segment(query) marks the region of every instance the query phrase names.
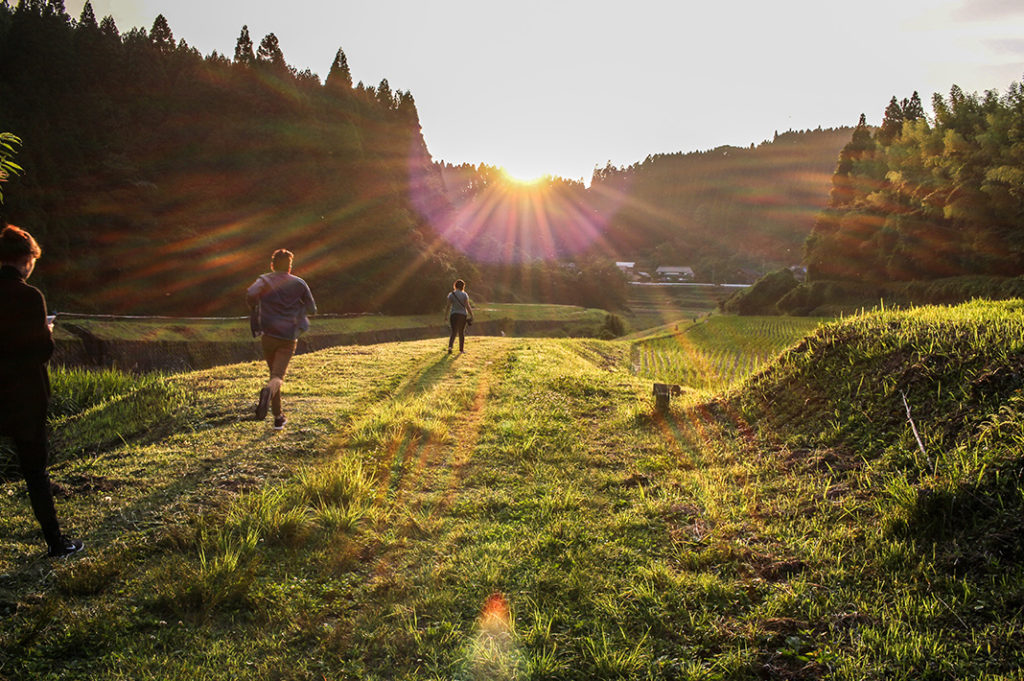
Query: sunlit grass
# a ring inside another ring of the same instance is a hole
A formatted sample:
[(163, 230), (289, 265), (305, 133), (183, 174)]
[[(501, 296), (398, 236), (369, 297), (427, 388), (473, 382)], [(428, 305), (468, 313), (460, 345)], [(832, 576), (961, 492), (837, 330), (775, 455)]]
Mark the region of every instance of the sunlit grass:
[[(290, 426), (278, 434), (246, 415), (264, 371), (256, 362), (180, 376), (200, 420), (184, 431), (152, 438), (137, 434), (113, 443), (84, 431), (52, 475), (70, 494), (58, 501), (61, 514), (89, 541), (85, 556), (51, 565), (34, 551), (34, 523), (17, 479), (0, 486), (0, 529), (7, 539), (0, 554), (5, 624), (0, 634), (0, 664), (10, 678), (495, 678), (499, 679), (1012, 678), (1024, 661), (1018, 645), (1024, 577), (1016, 542), (1022, 502), (1018, 479), (1024, 407), (1014, 375), (1024, 343), (1019, 305), (978, 306), (869, 315), (814, 328), (803, 342), (786, 322), (718, 317), (684, 330), (690, 354), (676, 335), (635, 342), (675, 358), (658, 371), (704, 366), (710, 399), (677, 401), (666, 416), (653, 414), (649, 378), (632, 373), (636, 343), (475, 337), (466, 355), (450, 357), (431, 341), (335, 349), (296, 358), (285, 389)], [(913, 441), (899, 393), (906, 394), (927, 451)], [(103, 414), (117, 402), (101, 397), (82, 401), (84, 412)]]
[(659, 335), (648, 336), (632, 344), (631, 361), (634, 373), (658, 382), (673, 383), (696, 389), (722, 389), (751, 374), (821, 324), (823, 320), (791, 317), (759, 317), (713, 316), (697, 323), (677, 325)]

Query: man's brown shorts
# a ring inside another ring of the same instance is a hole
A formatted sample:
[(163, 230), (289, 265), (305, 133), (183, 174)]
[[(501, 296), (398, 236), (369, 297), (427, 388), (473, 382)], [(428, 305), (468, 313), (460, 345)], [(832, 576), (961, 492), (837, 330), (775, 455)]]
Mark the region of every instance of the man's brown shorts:
[(297, 340), (276, 338), (271, 336), (263, 335), (261, 339), (262, 352), (270, 370), (270, 376), (283, 379), (290, 361), (297, 347)]

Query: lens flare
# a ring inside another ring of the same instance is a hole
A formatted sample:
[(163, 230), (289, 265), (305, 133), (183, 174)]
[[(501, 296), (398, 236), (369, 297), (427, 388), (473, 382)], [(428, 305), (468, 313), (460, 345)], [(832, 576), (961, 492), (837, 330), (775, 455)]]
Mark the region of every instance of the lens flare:
[(612, 257), (615, 251), (605, 237), (606, 229), (617, 208), (624, 201), (625, 194), (610, 192), (592, 194), (581, 182), (548, 176), (534, 177), (516, 177), (506, 170), (485, 166), (435, 164), (430, 172), (425, 172), (410, 158), (410, 199), (413, 206), (446, 244), (481, 262), (509, 264), (542, 261), (564, 260), (595, 252)]
[(524, 659), (515, 642), (508, 601), (502, 593), (493, 593), (486, 599), (477, 623), (478, 631), (467, 652), (468, 671), (471, 678), (478, 679), (499, 680), (523, 678), (525, 670)]

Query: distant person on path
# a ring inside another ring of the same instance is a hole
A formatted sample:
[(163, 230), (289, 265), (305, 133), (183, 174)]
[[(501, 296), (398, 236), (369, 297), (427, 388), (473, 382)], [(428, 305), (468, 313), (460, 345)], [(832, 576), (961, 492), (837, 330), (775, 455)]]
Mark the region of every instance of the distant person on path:
[(6, 226), (0, 233), (0, 329), (0, 434), (11, 437), (26, 484), (32, 509), (42, 529), (50, 557), (65, 556), (82, 550), (84, 542), (64, 536), (59, 528), (47, 466), (48, 452), (46, 421), (50, 390), (47, 364), (53, 352), (52, 319), (48, 319), (45, 300), (41, 292), (26, 283), (42, 250), (29, 233), (15, 226)]
[(464, 352), (465, 332), (466, 325), (472, 322), (473, 314), (468, 295), (465, 291), (465, 282), (461, 279), (454, 281), (453, 290), (447, 295), (447, 303), (444, 315), (451, 328), (451, 333), (448, 346), (448, 353), (452, 354), (454, 342), (457, 334), (459, 341), (459, 353)]
[(270, 376), (269, 382), (260, 392), (256, 408), (256, 419), (264, 420), (270, 405), (274, 416), (274, 430), (282, 430), (286, 422), (281, 403), (281, 392), (288, 365), (297, 347), (297, 338), (310, 327), (307, 315), (316, 315), (316, 304), (305, 280), (291, 274), (294, 254), (284, 249), (278, 249), (272, 254), (271, 272), (261, 275), (246, 291), (246, 301), (250, 307), (259, 306), (259, 328), (252, 331), (261, 335), (262, 352), (269, 368)]

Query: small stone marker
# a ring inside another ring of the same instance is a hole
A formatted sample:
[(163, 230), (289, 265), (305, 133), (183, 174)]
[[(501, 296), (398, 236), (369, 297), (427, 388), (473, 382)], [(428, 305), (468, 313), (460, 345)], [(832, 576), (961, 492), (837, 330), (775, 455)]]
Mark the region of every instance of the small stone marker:
[(670, 399), (672, 395), (680, 395), (682, 391), (680, 386), (676, 384), (653, 383), (653, 393), (655, 400), (655, 410), (660, 413), (666, 413), (669, 411)]

